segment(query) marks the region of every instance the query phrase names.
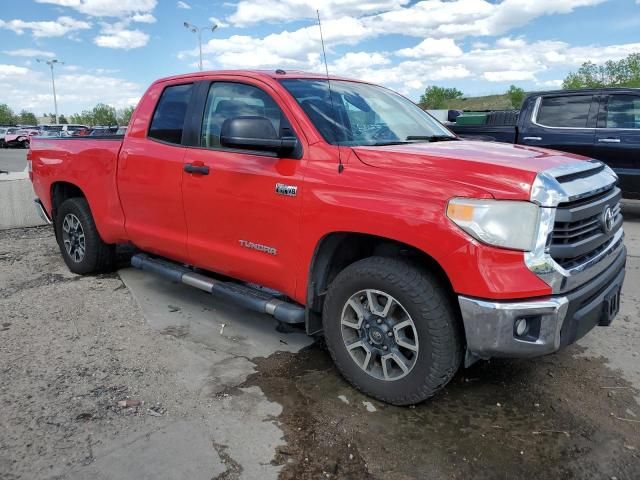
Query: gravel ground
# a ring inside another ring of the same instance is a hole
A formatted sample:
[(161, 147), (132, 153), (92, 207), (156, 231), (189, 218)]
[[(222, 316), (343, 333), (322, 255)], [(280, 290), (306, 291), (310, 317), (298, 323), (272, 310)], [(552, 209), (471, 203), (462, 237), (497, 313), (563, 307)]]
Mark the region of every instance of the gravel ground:
[[(300, 333), (282, 333), (268, 327), (259, 348), (250, 330), (234, 333), (261, 319), (234, 308), (222, 306), (211, 297), (181, 290), (165, 282), (142, 285), (128, 269), (119, 274), (80, 277), (67, 272), (49, 228), (11, 230), (0, 233), (0, 479), (132, 478), (247, 479), (385, 478), (476, 479), (514, 478), (561, 479), (640, 479), (639, 345), (640, 225), (637, 220), (627, 238), (633, 244), (621, 314), (610, 329), (597, 329), (581, 343), (544, 359), (482, 362), (460, 373), (441, 395), (423, 404), (405, 409), (384, 405), (357, 393), (338, 376), (321, 342), (301, 349)], [(124, 400), (134, 401), (129, 408), (117, 405)], [(194, 297), (183, 305), (180, 299), (189, 295)], [(159, 305), (162, 296), (175, 295)]]

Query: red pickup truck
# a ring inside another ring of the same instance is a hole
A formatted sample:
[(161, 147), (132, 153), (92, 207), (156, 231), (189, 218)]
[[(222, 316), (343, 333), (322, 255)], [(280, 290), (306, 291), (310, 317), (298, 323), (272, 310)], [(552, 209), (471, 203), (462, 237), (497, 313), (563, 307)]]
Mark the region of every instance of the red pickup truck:
[(176, 76), (154, 82), (141, 99), (124, 137), (33, 138), (29, 155), (37, 205), (44, 218), (53, 223), (62, 255), (72, 272), (84, 274), (113, 269), (115, 244), (131, 243), (143, 252), (132, 257), (132, 265), (192, 286), (274, 316), (281, 322), (305, 324), (308, 334), (323, 334), (337, 368), (355, 387), (376, 398), (397, 405), (413, 404), (432, 396), (450, 380), (461, 365), (493, 357), (531, 357), (552, 353), (582, 337), (595, 326), (608, 326), (618, 310), (626, 259), (616, 175), (605, 164), (579, 156), (532, 147), (462, 141), (410, 101), (387, 89), (364, 82), (279, 70), (208, 72)]

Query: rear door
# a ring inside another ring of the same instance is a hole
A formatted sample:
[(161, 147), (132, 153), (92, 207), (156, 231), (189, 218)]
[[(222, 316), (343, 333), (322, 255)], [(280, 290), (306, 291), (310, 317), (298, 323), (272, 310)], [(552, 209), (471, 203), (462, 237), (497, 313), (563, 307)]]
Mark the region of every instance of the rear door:
[(619, 175), (621, 187), (626, 196), (640, 198), (640, 95), (631, 93), (615, 93), (604, 96), (600, 116), (599, 114), (594, 157), (608, 164)]
[(132, 124), (123, 144), (118, 163), (118, 189), (125, 216), (125, 227), (130, 240), (141, 249), (182, 261), (187, 261), (186, 240), (187, 234), (182, 195), (182, 173), (185, 148), (181, 145), (185, 120), (194, 87), (192, 83), (176, 84), (157, 84), (143, 98), (143, 104), (139, 107), (140, 113)]
[(569, 95), (557, 95), (541, 96), (537, 98), (529, 118), (524, 119), (523, 128), (519, 134), (521, 144), (526, 145), (538, 146), (588, 156), (592, 155), (594, 144), (595, 130), (598, 107), (597, 95), (587, 94), (573, 94)]
[(198, 122), (194, 145), (188, 149), (184, 159), (183, 188), (184, 202), (188, 231), (188, 249), (191, 264), (244, 280), (267, 286), (290, 294), (294, 291), (300, 214), (302, 196), (304, 161), (297, 158), (281, 158), (270, 152), (250, 151), (226, 148), (220, 144), (220, 131), (225, 120), (239, 116), (265, 116), (282, 136), (297, 135), (299, 142), (303, 137), (294, 131), (289, 119), (294, 119), (276, 92), (261, 82), (241, 77), (236, 79), (203, 83), (199, 91), (198, 103), (204, 109), (194, 117)]

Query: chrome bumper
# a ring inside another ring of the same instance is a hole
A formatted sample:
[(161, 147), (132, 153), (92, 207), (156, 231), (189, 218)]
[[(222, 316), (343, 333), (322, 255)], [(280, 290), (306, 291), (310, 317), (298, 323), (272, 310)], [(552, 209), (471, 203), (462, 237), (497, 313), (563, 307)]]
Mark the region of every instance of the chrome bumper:
[(50, 225), (52, 224), (52, 220), (51, 219), (45, 210), (43, 205), (39, 199), (35, 199), (34, 202), (36, 205), (37, 212), (40, 217), (46, 224)]
[[(544, 300), (539, 300), (512, 302), (496, 302), (481, 300), (460, 296), (459, 301), (467, 339), (467, 350), (471, 356), (483, 359), (494, 357), (530, 357), (543, 355), (555, 352), (560, 348), (560, 334), (567, 310), (569, 302), (566, 297), (556, 297)], [(516, 321), (521, 318), (528, 319), (534, 319), (540, 325), (535, 338), (530, 340), (517, 338), (514, 330)]]
[[(478, 359), (487, 359), (493, 357), (534, 357), (552, 353), (578, 340), (596, 326), (608, 326), (615, 315), (617, 308), (612, 312), (609, 308), (613, 299), (617, 299), (615, 303), (619, 307), (619, 293), (625, 278), (626, 250), (623, 245), (622, 248), (603, 271), (596, 277), (570, 292), (545, 298), (508, 302), (485, 300), (462, 296), (458, 297), (467, 343), (467, 357), (464, 363), (468, 366)], [(525, 334), (518, 335), (517, 322), (522, 319), (527, 320), (528, 328)]]

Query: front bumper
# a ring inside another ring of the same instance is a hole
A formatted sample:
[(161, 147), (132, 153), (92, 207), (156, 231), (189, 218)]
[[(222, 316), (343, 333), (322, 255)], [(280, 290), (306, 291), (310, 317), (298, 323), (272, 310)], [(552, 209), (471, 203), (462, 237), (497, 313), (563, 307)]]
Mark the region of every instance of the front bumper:
[[(556, 295), (543, 299), (535, 299), (510, 302), (498, 302), (459, 296), (459, 302), (467, 339), (467, 365), (478, 359), (487, 359), (493, 357), (531, 357), (549, 354), (581, 338), (597, 325), (607, 326), (613, 318), (605, 309), (611, 297), (621, 289), (625, 274), (626, 250), (623, 245), (621, 251), (605, 272), (577, 289), (563, 295)], [(525, 335), (520, 336), (516, 335), (516, 322), (522, 319), (527, 320), (529, 327)]]

